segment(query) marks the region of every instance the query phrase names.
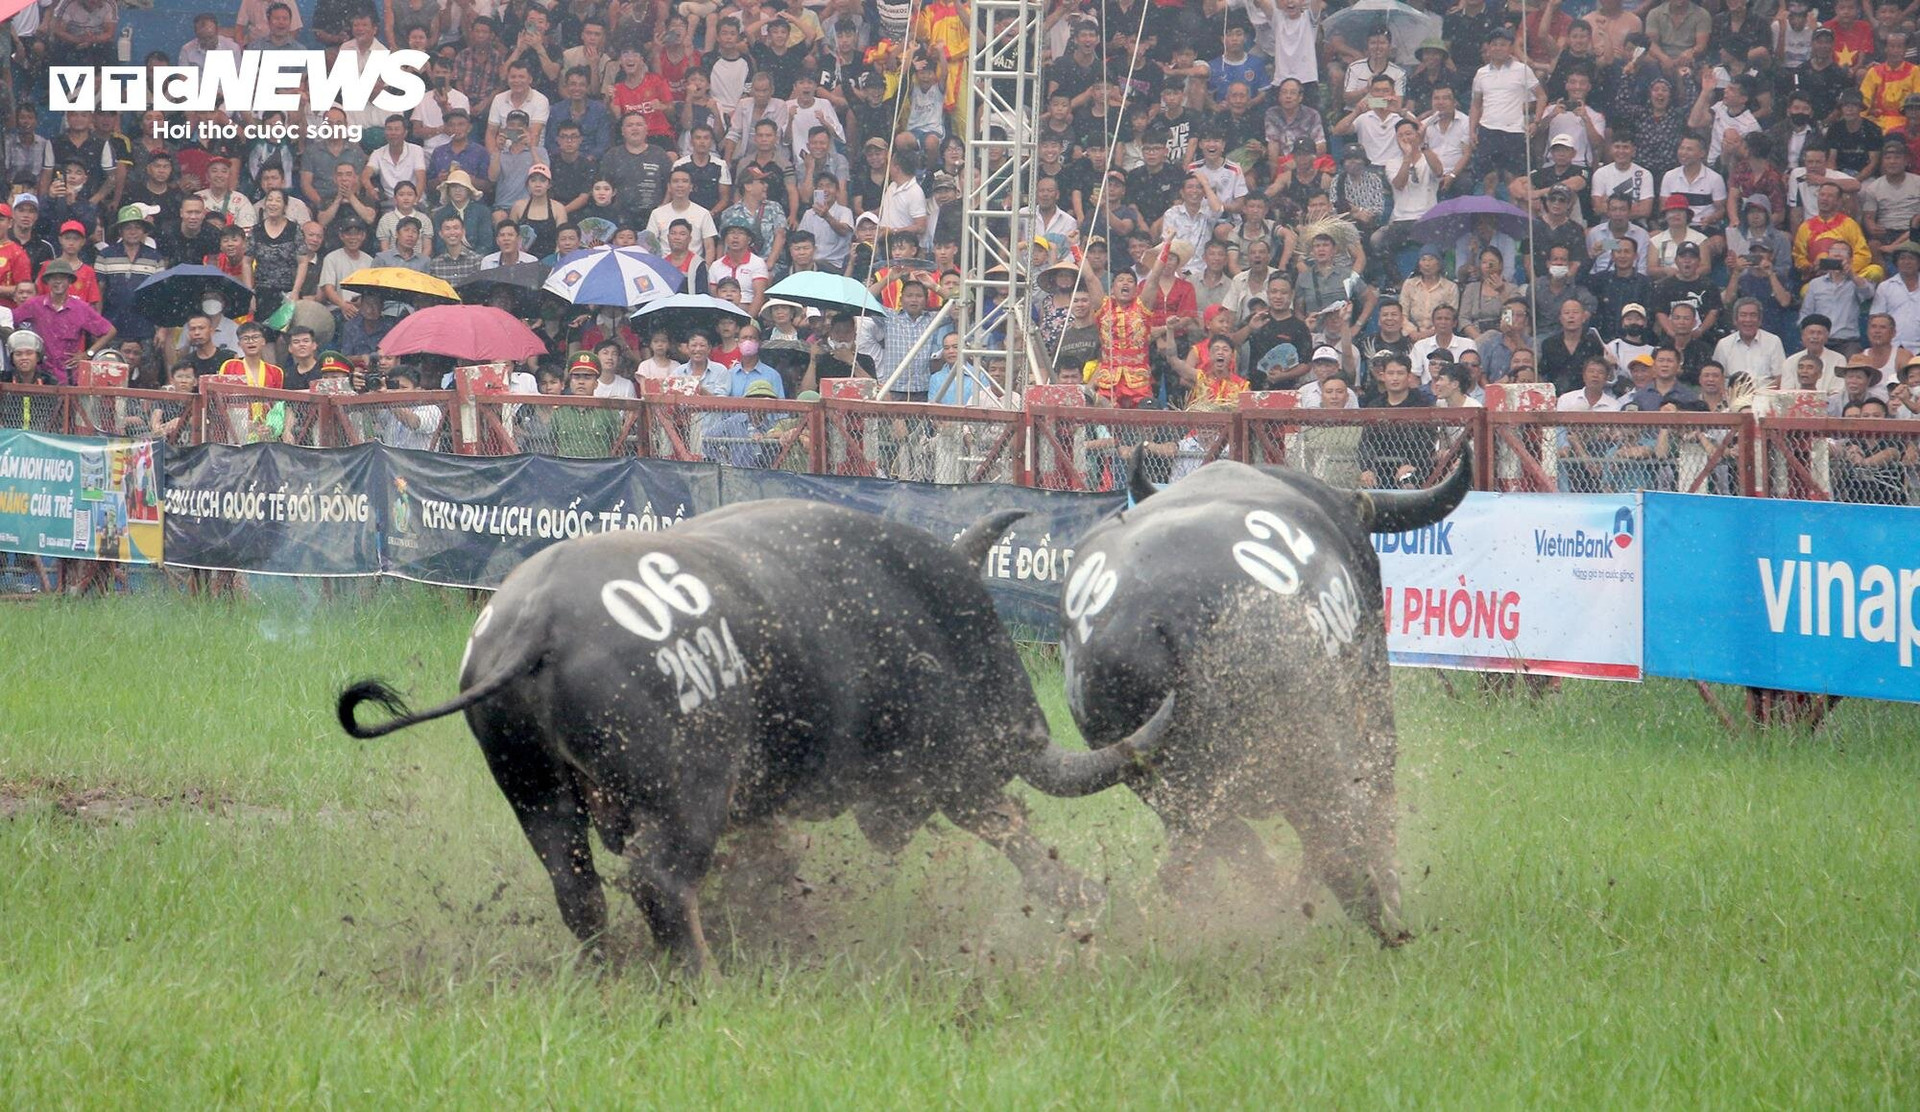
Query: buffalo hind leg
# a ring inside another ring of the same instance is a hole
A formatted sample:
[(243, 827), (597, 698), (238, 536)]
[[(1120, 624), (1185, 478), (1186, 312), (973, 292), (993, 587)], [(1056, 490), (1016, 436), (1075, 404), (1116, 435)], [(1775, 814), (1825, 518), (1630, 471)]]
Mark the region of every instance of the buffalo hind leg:
[(727, 789), (723, 781), (703, 789), (694, 787), (689, 778), (681, 783), (682, 798), (676, 799), (672, 810), (662, 815), (641, 813), (628, 853), (635, 901), (647, 920), (655, 942), (693, 975), (714, 973), (709, 947), (702, 927), (698, 888), (711, 866), (727, 817)]
[[(1406, 942), (1410, 936), (1401, 928), (1397, 908), (1398, 882), (1391, 863), (1391, 829), (1378, 830), (1371, 807), (1355, 808), (1355, 814), (1334, 814), (1324, 802), (1287, 808), (1287, 818), (1298, 835), (1303, 850), (1303, 876), (1316, 878), (1330, 890), (1348, 915), (1365, 924), (1389, 947)], [(1386, 849), (1376, 843), (1381, 837), (1387, 838)]]
[(983, 805), (946, 806), (942, 809), (951, 821), (1000, 850), (1020, 872), (1026, 891), (1061, 908), (1089, 907), (1104, 902), (1104, 893), (1077, 870), (1059, 859), (1057, 851), (1040, 842), (1028, 830), (1027, 810), (1021, 802), (1004, 794), (995, 794)]
[(534, 745), (517, 743), (505, 745), (484, 741), (482, 747), (497, 782), (520, 823), (527, 838), (551, 878), (562, 920), (592, 956), (599, 957), (607, 921), (605, 898), (593, 860), (589, 836), (592, 818), (572, 779), (558, 763), (526, 756), (541, 751)]

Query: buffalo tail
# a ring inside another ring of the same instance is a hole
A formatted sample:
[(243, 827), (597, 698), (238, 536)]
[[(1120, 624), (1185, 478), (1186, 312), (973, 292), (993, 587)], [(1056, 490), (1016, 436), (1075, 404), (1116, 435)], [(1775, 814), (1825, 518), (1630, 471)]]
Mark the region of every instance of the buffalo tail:
[[(353, 683), (340, 694), (337, 703), (338, 720), (347, 734), (358, 739), (374, 739), (407, 727), (462, 711), (485, 700), (530, 671), (538, 661), (538, 656), (516, 661), (447, 702), (420, 712), (412, 712), (399, 692), (383, 681), (375, 678), (366, 679)], [(356, 719), (357, 707), (368, 702), (374, 703), (395, 717), (376, 724), (362, 725)]]

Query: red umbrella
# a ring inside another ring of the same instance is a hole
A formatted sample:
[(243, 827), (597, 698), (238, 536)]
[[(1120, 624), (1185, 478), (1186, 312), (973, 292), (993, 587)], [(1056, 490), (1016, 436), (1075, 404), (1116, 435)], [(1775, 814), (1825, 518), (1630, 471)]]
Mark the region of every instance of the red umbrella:
[(473, 362), (531, 359), (545, 354), (548, 348), (530, 328), (506, 312), (490, 306), (452, 305), (418, 309), (397, 323), (379, 343), (379, 351), (386, 355), (435, 354)]

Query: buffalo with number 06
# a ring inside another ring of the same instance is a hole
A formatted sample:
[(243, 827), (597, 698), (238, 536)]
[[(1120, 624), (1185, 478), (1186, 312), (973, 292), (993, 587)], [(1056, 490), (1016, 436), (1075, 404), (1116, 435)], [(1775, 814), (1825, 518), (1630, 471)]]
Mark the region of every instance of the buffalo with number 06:
[(1076, 565), (1064, 589), (1062, 642), (1069, 705), (1090, 745), (1122, 739), (1176, 695), (1179, 708), (1147, 774), (1129, 778), (1130, 785), (1164, 821), (1171, 846), (1161, 879), (1178, 897), (1199, 900), (1212, 889), (1218, 866), (1232, 867), (1241, 893), (1282, 893), (1278, 870), (1248, 821), (1279, 814), (1293, 826), (1303, 847), (1303, 880), (1326, 884), (1346, 910), (1391, 945), (1403, 941), (1395, 860), (1395, 735), (1378, 563), (1369, 532), (1403, 532), (1442, 520), (1471, 486), (1471, 462), (1464, 444), (1452, 477), (1430, 490), (1367, 492), (1337, 490), (1300, 473), (1217, 460), (1161, 491), (1144, 480), (1136, 450), (1131, 485), (1135, 504), (1100, 523), (1077, 543)]
[[(867, 838), (893, 853), (936, 811), (999, 848), (1017, 867), (1031, 892), (1064, 903), (1098, 898), (1098, 892), (1026, 830), (1024, 811), (1003, 789), (1017, 775), (1050, 795), (1085, 795), (1114, 785), (1139, 768), (1172, 717), (1171, 702), (1120, 745), (1094, 753), (1056, 746), (1012, 642), (998, 621), (978, 569), (988, 550), (1021, 513), (990, 514), (949, 546), (921, 530), (823, 503), (769, 499), (719, 509), (661, 533), (622, 531), (575, 539), (546, 549), (514, 570), (476, 621), (462, 662), (458, 698), (415, 714), (381, 681), (363, 681), (342, 692), (336, 709), (345, 730), (362, 739), (463, 710), (498, 783), (553, 881), (562, 917), (582, 942), (597, 948), (607, 913), (588, 833), (631, 860), (630, 886), (658, 944), (695, 969), (709, 962), (696, 891), (724, 834), (738, 832), (737, 846), (766, 847), (768, 827), (784, 819), (826, 819), (851, 809)], [(358, 723), (355, 709), (369, 701), (397, 716), (372, 726)], [(776, 860), (760, 868), (765, 876), (792, 877)]]

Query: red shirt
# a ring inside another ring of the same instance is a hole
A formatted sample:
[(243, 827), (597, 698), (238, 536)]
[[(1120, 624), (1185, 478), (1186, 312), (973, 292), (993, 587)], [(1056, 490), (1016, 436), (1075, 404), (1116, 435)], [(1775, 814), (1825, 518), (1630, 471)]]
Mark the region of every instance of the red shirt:
[(1138, 300), (1149, 309), (1150, 326), (1157, 328), (1165, 325), (1170, 317), (1198, 318), (1197, 295), (1191, 283), (1183, 278), (1176, 277), (1173, 283), (1162, 292), (1157, 282), (1144, 286)]
[[(97, 310), (101, 305), (102, 295), (95, 269), (86, 263), (73, 264), (77, 275), (71, 285), (71, 295), (81, 298)], [(43, 295), (49, 292), (45, 277), (36, 278), (36, 291)], [(45, 265), (42, 270), (44, 276)]]
[(1834, 33), (1836, 59), (1842, 66), (1854, 66), (1861, 58), (1871, 59), (1876, 56), (1875, 36), (1872, 24), (1864, 20), (1858, 20), (1848, 25), (1842, 25), (1836, 18), (1821, 25)]
[[(669, 80), (657, 73), (648, 73), (641, 78), (637, 87), (619, 83), (613, 89), (611, 103), (617, 134), (619, 122), (629, 110), (637, 110), (640, 105), (651, 101), (661, 104), (673, 103), (674, 96)], [(649, 137), (672, 137), (674, 128), (664, 111), (643, 112)]]
[(0, 303), (9, 308), (18, 307), (11, 294), (17, 283), (33, 280), (34, 276), (31, 261), (23, 247), (9, 236), (0, 236)]
[(701, 66), (702, 57), (699, 52), (690, 50), (683, 61), (675, 62), (664, 50), (658, 55), (656, 73), (667, 81), (672, 93), (672, 99), (677, 102), (684, 97), (687, 74)]

